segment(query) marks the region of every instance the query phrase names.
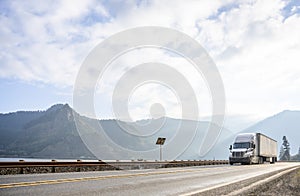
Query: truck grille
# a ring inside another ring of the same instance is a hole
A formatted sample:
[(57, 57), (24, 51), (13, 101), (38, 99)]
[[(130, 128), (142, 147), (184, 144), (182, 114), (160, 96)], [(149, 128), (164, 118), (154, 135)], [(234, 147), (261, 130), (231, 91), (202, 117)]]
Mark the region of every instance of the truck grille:
[(243, 157), (244, 156), (244, 152), (233, 152), (233, 157)]

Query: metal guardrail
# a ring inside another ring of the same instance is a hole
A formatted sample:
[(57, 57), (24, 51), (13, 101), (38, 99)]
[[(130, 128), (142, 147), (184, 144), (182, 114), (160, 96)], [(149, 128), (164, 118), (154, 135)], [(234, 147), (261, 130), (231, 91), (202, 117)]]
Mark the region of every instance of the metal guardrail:
[(49, 162), (28, 162), (21, 160), (18, 162), (0, 162), (0, 175), (11, 174), (39, 173), (52, 173), (69, 172), (92, 171), (117, 170), (121, 170), (124, 169), (128, 170), (133, 169), (145, 169), (158, 168), (181, 167), (197, 166), (208, 165), (213, 165), (228, 164), (228, 160), (190, 160), (156, 161), (149, 161), (145, 160), (137, 161), (131, 160), (133, 161), (110, 161), (106, 162), (101, 160), (97, 161), (86, 161), (78, 160), (74, 162), (60, 161), (53, 160)]

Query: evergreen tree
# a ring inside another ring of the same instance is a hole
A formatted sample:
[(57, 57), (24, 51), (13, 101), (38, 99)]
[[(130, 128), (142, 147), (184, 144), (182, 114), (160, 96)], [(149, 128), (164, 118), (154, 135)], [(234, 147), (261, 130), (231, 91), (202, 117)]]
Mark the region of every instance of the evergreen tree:
[(287, 136), (283, 136), (283, 143), (281, 147), (284, 150), (279, 150), (281, 151), (280, 154), (280, 160), (282, 160), (289, 161), (291, 157), (290, 154), (290, 145), (286, 137)]

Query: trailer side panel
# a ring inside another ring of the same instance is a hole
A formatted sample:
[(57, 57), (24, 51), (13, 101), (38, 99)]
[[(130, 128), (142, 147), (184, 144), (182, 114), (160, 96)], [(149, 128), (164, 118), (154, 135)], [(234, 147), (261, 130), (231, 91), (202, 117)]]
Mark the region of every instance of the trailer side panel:
[(258, 133), (258, 143), (259, 147), (258, 150), (258, 154), (259, 156), (268, 157), (277, 157), (277, 141), (274, 140), (260, 133)]

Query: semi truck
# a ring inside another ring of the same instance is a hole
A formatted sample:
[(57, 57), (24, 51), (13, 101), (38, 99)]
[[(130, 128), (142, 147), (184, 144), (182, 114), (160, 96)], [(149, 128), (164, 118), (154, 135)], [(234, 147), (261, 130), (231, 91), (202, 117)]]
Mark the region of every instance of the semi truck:
[(269, 162), (272, 164), (276, 162), (277, 160), (277, 141), (261, 133), (242, 133), (237, 135), (233, 144), (229, 148), (230, 152), (229, 161), (230, 165), (233, 165), (234, 163), (249, 164), (261, 164), (265, 162)]

